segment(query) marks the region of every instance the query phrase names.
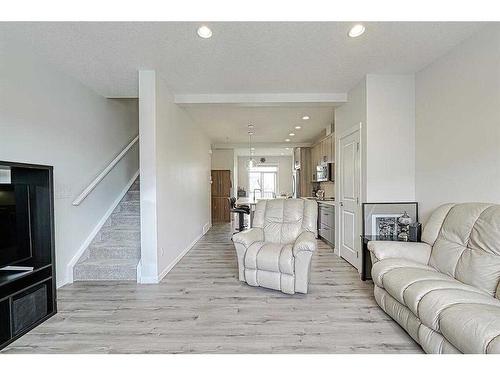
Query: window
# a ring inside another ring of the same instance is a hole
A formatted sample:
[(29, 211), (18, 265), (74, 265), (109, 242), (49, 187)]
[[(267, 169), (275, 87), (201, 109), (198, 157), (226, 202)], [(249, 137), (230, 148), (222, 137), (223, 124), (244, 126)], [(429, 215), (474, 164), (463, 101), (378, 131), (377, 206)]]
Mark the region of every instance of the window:
[(249, 197), (255, 197), (255, 199), (262, 198), (275, 198), (277, 190), (277, 180), (278, 166), (256, 166), (249, 170)]

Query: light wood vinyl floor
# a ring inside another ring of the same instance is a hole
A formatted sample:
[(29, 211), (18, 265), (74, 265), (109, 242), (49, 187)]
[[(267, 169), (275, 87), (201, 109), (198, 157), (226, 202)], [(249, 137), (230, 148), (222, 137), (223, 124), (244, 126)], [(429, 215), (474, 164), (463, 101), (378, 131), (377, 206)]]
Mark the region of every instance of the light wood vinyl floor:
[(286, 295), (276, 291), (248, 286), (237, 279), (237, 263), (234, 248), (231, 242), (229, 225), (217, 225), (212, 228), (158, 285), (140, 285), (132, 283), (81, 282), (58, 289), (59, 313), (5, 349), (3, 353), (421, 353), (419, 346), (393, 321), (377, 305), (374, 299), (372, 282), (362, 282), (354, 268), (336, 256), (327, 245), (319, 241), (319, 250), (313, 256), (312, 277), (309, 294)]

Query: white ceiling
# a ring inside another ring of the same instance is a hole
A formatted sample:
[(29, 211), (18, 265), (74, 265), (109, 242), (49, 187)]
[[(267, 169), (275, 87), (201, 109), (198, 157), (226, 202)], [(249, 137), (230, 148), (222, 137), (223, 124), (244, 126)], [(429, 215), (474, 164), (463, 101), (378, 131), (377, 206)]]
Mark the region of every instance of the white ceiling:
[(367, 73), (414, 73), (479, 29), (484, 24), (444, 22), (438, 23), (366, 23), (366, 33), (357, 39), (347, 38), (347, 32), (352, 23), (334, 22), (243, 22), (208, 22), (213, 31), (213, 38), (204, 40), (196, 36), (197, 22), (110, 23), (67, 22), (63, 23), (0, 23), (0, 42), (9, 41), (26, 46), (56, 66), (107, 97), (137, 97), (137, 69), (155, 69), (176, 94), (233, 93), (345, 93)]
[[(266, 106), (254, 107), (227, 105), (203, 104), (198, 105), (185, 106), (186, 110), (197, 124), (209, 135), (213, 143), (248, 143), (249, 139), (248, 132), (248, 124), (254, 124), (252, 142), (283, 142), (287, 137), (294, 143), (312, 142), (322, 131), (333, 122), (334, 107), (320, 106)], [(310, 116), (309, 120), (301, 120), (304, 115)], [(293, 129), (296, 126), (302, 126), (300, 130)], [(296, 136), (288, 136), (291, 131)]]

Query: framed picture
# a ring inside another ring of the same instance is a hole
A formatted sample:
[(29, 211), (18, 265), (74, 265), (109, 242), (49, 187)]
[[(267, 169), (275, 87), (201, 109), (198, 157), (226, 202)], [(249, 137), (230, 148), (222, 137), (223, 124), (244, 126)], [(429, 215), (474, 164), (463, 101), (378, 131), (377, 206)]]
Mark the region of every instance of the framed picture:
[(397, 225), (398, 219), (402, 214), (397, 215), (393, 214), (373, 214), (372, 217), (372, 222), (371, 235), (380, 236), (396, 236), (398, 227)]
[(397, 237), (399, 228), (398, 223), (398, 218), (406, 212), (410, 217), (413, 222), (418, 222), (418, 202), (377, 202), (375, 203), (362, 203), (362, 212), (363, 220), (362, 225), (362, 235), (366, 236), (383, 237)]

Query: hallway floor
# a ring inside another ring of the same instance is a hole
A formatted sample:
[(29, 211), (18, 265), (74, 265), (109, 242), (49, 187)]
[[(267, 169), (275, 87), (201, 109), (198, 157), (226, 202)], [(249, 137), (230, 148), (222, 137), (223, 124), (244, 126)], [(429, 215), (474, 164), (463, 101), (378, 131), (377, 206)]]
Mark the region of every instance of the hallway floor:
[(128, 282), (81, 282), (58, 289), (59, 313), (5, 349), (2, 353), (421, 353), (419, 346), (390, 318), (378, 307), (373, 297), (373, 283), (361, 281), (356, 270), (335, 255), (327, 245), (319, 241), (319, 251), (313, 256), (312, 277), (309, 295), (286, 295), (276, 291), (251, 287), (238, 281), (236, 255), (230, 239), (230, 225), (217, 225), (210, 230), (158, 285), (140, 285)]

